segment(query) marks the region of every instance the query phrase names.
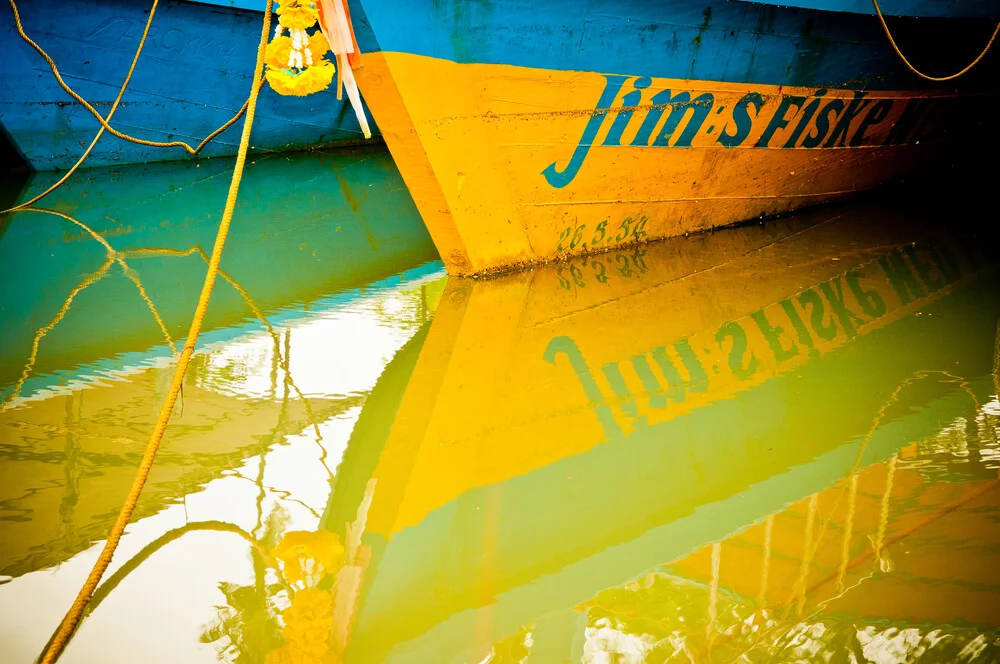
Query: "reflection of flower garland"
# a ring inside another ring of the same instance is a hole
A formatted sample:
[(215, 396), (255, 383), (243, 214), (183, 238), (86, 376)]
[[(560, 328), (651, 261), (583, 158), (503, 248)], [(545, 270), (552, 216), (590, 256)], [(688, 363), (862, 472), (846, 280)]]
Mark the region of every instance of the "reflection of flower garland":
[[(318, 19), (318, 12), (313, 3), (306, 0), (287, 0), (277, 9), (279, 24), (276, 28), (274, 39), (266, 46), (265, 59), (267, 66), (265, 74), (267, 81), (275, 91), (282, 95), (303, 96), (326, 89), (332, 82), (336, 69), (333, 63), (325, 59), (325, 55), (330, 49), (326, 39), (318, 29), (310, 36), (305, 30), (315, 25)], [(283, 35), (286, 28), (290, 36)]]
[(284, 578), (295, 588), (290, 606), (281, 613), (284, 624), (281, 635), (286, 643), (268, 655), (267, 664), (335, 664), (338, 660), (328, 641), (334, 625), (334, 603), (331, 591), (318, 588), (329, 575), (334, 575), (343, 566), (344, 550), (338, 535), (327, 531), (308, 532), (304, 531), (287, 532), (273, 553), (280, 562)]

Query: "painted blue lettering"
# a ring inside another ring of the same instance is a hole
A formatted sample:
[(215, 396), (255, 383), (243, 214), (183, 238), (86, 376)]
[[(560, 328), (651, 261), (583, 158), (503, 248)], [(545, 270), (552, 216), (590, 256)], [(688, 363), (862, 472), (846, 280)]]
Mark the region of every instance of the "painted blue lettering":
[(587, 124), (570, 160), (564, 169), (559, 170), (554, 161), (541, 172), (551, 186), (559, 188), (565, 187), (576, 177), (586, 157), (611, 106), (628, 77), (617, 75), (605, 75), (607, 83)]
[(732, 119), (735, 124), (735, 129), (733, 133), (727, 132), (728, 124), (717, 139), (717, 143), (728, 148), (737, 147), (745, 141), (752, 128), (753, 120), (750, 116), (748, 108), (753, 105), (756, 117), (764, 105), (763, 97), (758, 92), (750, 92), (745, 95), (736, 103), (732, 115)]

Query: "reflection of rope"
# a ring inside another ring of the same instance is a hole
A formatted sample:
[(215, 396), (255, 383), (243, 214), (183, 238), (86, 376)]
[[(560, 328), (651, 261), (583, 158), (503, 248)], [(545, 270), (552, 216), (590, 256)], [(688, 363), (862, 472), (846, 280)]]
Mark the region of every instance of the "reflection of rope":
[[(151, 556), (168, 544), (191, 532), (208, 531), (234, 533), (246, 540), (254, 549), (264, 562), (275, 570), (279, 582), (292, 597), (294, 590), (283, 577), (276, 561), (258, 539), (235, 524), (219, 521), (190, 522), (165, 533), (145, 546), (111, 575), (100, 587), (96, 589), (86, 610), (86, 616), (92, 614), (115, 588)], [(53, 634), (45, 648), (49, 648), (57, 634)]]
[(37, 331), (33, 341), (31, 354), (11, 394), (6, 397), (0, 405), (0, 412), (4, 411), (19, 396), (35, 362), (41, 339), (62, 320), (74, 298), (82, 290), (104, 276), (113, 262), (118, 262), (126, 276), (134, 283), (161, 330), (176, 360), (177, 350), (166, 326), (136, 273), (125, 261), (121, 253), (114, 250), (104, 237), (71, 215), (59, 211), (43, 208), (25, 207), (17, 210), (21, 212), (41, 212), (61, 217), (81, 227), (107, 250), (107, 261), (98, 272), (85, 278), (79, 286), (72, 291), (57, 315), (50, 323)]
[(845, 523), (842, 550), (841, 565), (838, 571), (838, 575), (837, 582), (838, 590), (843, 591), (844, 587), (843, 583), (847, 565), (849, 560), (851, 540), (853, 533), (853, 526), (856, 508), (856, 502), (859, 480), (859, 474), (856, 472), (851, 475), (851, 486), (849, 496), (847, 513)]
[[(881, 548), (887, 547), (905, 538), (918, 530), (927, 526), (990, 490), (1000, 485), (1000, 479), (995, 479), (985, 483), (930, 515), (888, 538), (883, 540)], [(864, 562), (875, 554), (874, 549), (870, 549), (855, 558), (847, 564), (846, 568), (851, 569)], [(832, 580), (833, 576), (827, 576), (815, 584), (811, 590), (817, 589)]]
[(104, 130), (121, 139), (151, 147), (183, 147), (190, 155), (196, 155), (211, 141), (241, 118), (248, 110), (251, 101), (263, 86), (264, 80), (259, 74), (254, 80), (258, 81), (247, 100), (233, 117), (210, 134), (194, 148), (182, 141), (159, 142), (141, 139), (125, 134), (112, 127), (109, 123), (126, 88), (140, 54), (152, 20), (158, 0), (154, 0), (153, 6), (131, 67), (107, 118), (103, 117), (96, 109), (65, 83), (53, 59), (35, 42), (25, 33), (15, 1), (8, 0), (13, 11), (16, 27), (21, 38), (34, 48), (48, 63), (59, 85), (72, 97), (91, 113), (101, 123), (101, 128), (91, 145), (80, 159), (61, 180), (44, 192), (24, 205), (30, 205), (48, 194), (63, 183), (69, 176), (88, 156)]
[[(933, 374), (940, 374), (949, 378), (949, 382), (957, 383), (970, 396), (977, 411), (981, 409), (978, 399), (967, 381), (959, 376), (940, 370), (920, 370), (899, 384), (878, 410), (871, 427), (861, 443), (855, 463), (849, 473), (851, 477), (851, 490), (849, 495), (848, 518), (842, 552), (842, 561), (838, 569), (802, 591), (802, 599), (807, 594), (811, 594), (831, 581), (836, 581), (842, 595), (845, 591), (843, 587), (843, 580), (847, 571), (856, 567), (886, 548), (951, 512), (1000, 484), (1000, 478), (990, 481), (949, 504), (929, 516), (887, 539), (885, 534), (888, 512), (888, 502), (892, 487), (892, 478), (897, 458), (895, 454), (888, 462), (892, 465), (887, 476), (887, 489), (883, 496), (879, 530), (876, 539), (876, 545), (853, 559), (848, 559), (857, 491), (858, 473), (866, 446), (877, 429), (888, 408), (899, 396), (904, 387)], [(758, 647), (768, 635), (772, 634), (783, 627), (784, 619), (762, 631), (751, 646), (731, 660), (731, 664), (742, 660), (749, 651)], [(824, 521), (815, 544), (817, 548), (843, 495), (844, 486), (841, 490), (828, 518)], [(994, 371), (995, 381), (1000, 368), (1000, 321), (998, 321), (994, 361)], [(792, 597), (774, 607), (775, 612), (789, 608), (797, 593), (793, 593)], [(796, 618), (800, 617), (803, 606), (799, 604)], [(724, 642), (732, 639), (734, 635), (723, 635)], [(810, 529), (807, 524), (807, 540)]]
[(808, 506), (808, 514), (804, 538), (803, 553), (800, 565), (799, 577), (795, 585), (796, 589), (793, 595), (799, 595), (796, 604), (796, 613), (800, 615), (804, 607), (807, 591), (806, 586), (809, 572), (814, 555), (817, 550), (822, 539), (822, 532), (816, 540), (815, 546), (813, 546), (813, 533), (818, 507), (818, 493), (814, 493), (809, 497)]
[[(299, 505), (311, 513), (316, 518), (320, 520), (321, 516), (318, 511), (300, 499), (294, 498), (292, 493), (288, 491), (264, 484), (261, 478), (256, 479), (237, 474), (232, 476), (233, 477), (246, 480), (260, 487), (262, 495), (268, 492), (273, 493), (283, 500), (295, 503)], [(260, 528), (258, 526), (255, 531)], [(263, 453), (261, 457), (263, 460)]]
[(925, 74), (916, 69), (907, 59), (903, 54), (896, 43), (887, 25), (879, 5), (878, 0), (872, 0), (877, 15), (892, 47), (896, 53), (907, 67), (914, 73), (927, 80), (939, 82), (951, 80), (959, 77), (965, 74), (981, 61), (990, 49), (1000, 30), (1000, 22), (997, 26), (984, 49), (975, 60), (959, 72), (948, 76), (940, 77), (933, 77)]
[(880, 518), (876, 536), (873, 547), (874, 553), (875, 563), (881, 566), (881, 558), (882, 552), (885, 546), (885, 537), (888, 520), (890, 498), (893, 487), (893, 483), (897, 460), (897, 456), (893, 455), (888, 464), (884, 490), (881, 502)]
[(175, 359), (177, 358), (177, 351), (173, 340), (164, 322), (157, 311), (155, 306), (146, 291), (137, 274), (126, 262), (121, 252), (114, 250), (106, 239), (88, 226), (71, 215), (57, 210), (43, 208), (24, 207), (19, 210), (26, 211), (43, 212), (61, 217), (81, 227), (97, 241), (103, 245), (109, 253), (122, 268), (124, 273), (135, 285), (158, 325), (168, 344)]
[(0, 413), (4, 410), (18, 397), (25, 382), (30, 374), (36, 360), (41, 339), (60, 322), (68, 311), (75, 297), (84, 289), (103, 278), (114, 261), (109, 256), (101, 267), (96, 271), (87, 276), (73, 289), (56, 315), (49, 323), (38, 330), (34, 337), (29, 358), (13, 390), (0, 405)]
[[(274, 341), (277, 357), (281, 360), (280, 342), (277, 332), (273, 327), (264, 313), (256, 304), (245, 288), (223, 269), (219, 268), (218, 274), (238, 292)], [(320, 446), (323, 464), (331, 478), (333, 474), (326, 465), (325, 461), (327, 452), (320, 442), (323, 438), (318, 425), (318, 421), (309, 401), (295, 383), (290, 374), (287, 360), (282, 360), (282, 367), (289, 384), (303, 404), (307, 415), (316, 435), (318, 445)], [(129, 257), (172, 256), (187, 256), (196, 253), (208, 264), (209, 258), (203, 249), (197, 244), (186, 250), (178, 250), (166, 248), (149, 248), (126, 251), (122, 253)]]
[(229, 190), (202, 290), (184, 347), (179, 357), (172, 381), (128, 495), (102, 551), (67, 614), (60, 625), (51, 645), (41, 656), (41, 664), (54, 663), (64, 650), (77, 626), (92, 595), (110, 562), (138, 501), (181, 388), (208, 305), (215, 281), (237, 197), (247, 153), (263, 68), (264, 52), (270, 30), (273, 0), (267, 0), (246, 117)]
[(721, 550), (721, 542), (714, 542), (711, 547), (711, 573), (709, 591), (708, 616), (708, 622), (706, 626), (706, 636), (709, 640), (709, 649), (711, 645), (711, 637), (713, 628), (717, 619), (717, 601), (720, 576)]
[[(883, 541), (882, 549), (904, 539), (915, 532), (925, 527), (1000, 485), (1000, 479), (994, 479), (980, 486), (924, 518)], [(744, 660), (746, 654), (760, 645), (771, 634), (784, 627), (783, 622), (779, 622), (771, 627), (761, 632), (759, 638), (746, 650), (739, 654), (731, 660), (731, 664)], [(841, 567), (843, 571), (852, 569), (865, 562), (874, 555), (874, 549), (870, 548)], [(808, 590), (810, 594), (839, 577), (843, 572), (839, 570), (814, 583)], [(723, 635), (724, 640), (732, 639), (733, 635)], [(803, 619), (799, 619), (800, 625)], [(787, 628), (792, 629), (795, 625)]]
[[(115, 113), (127, 87), (140, 57), (145, 41), (149, 33), (150, 26), (157, 8), (159, 0), (153, 0), (145, 26), (131, 64), (117, 96), (113, 103), (107, 116), (101, 120), (105, 123), (109, 122)], [(103, 134), (105, 128), (103, 123), (91, 143), (75, 164), (55, 183), (43, 192), (26, 202), (4, 211), (4, 213), (32, 205), (46, 196), (64, 183), (87, 158)], [(25, 39), (43, 54), (55, 71), (55, 65), (47, 55), (36, 44), (26, 37), (20, 22), (20, 16), (13, 0), (9, 0), (12, 7), (19, 32)]]
[(764, 551), (761, 572), (760, 588), (758, 598), (758, 603), (761, 607), (765, 607), (769, 577), (769, 572), (771, 552), (771, 542), (774, 519), (774, 514), (769, 514), (766, 520), (762, 546), (763, 545)]
[(995, 393), (995, 397), (1000, 401), (1000, 319), (998, 319), (995, 336), (993, 371), (993, 377)]
[[(868, 444), (880, 424), (888, 408), (898, 399), (899, 395), (905, 387), (919, 380), (934, 374), (938, 374), (948, 377), (950, 382), (956, 383), (971, 397), (976, 411), (981, 410), (978, 398), (967, 381), (959, 376), (943, 370), (922, 370), (916, 372), (898, 385), (879, 409), (869, 430), (862, 441), (857, 454), (855, 462), (848, 474), (853, 476), (858, 473)], [(827, 528), (843, 497), (844, 488), (842, 485), (827, 518), (823, 519), (819, 536), (816, 540), (817, 549), (824, 536)]]

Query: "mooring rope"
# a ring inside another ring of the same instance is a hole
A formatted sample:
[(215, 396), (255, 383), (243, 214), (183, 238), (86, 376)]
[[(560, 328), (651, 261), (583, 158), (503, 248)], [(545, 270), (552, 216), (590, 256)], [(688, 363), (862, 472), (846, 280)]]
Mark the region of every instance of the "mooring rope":
[(76, 629), (96, 588), (109, 565), (119, 542), (130, 520), (154, 461), (161, 440), (179, 394), (203, 322), (219, 268), (222, 253), (235, 206), (246, 158), (264, 63), (264, 52), (269, 34), (274, 0), (267, 0), (247, 109), (232, 179), (203, 286), (184, 347), (178, 359), (172, 381), (127, 497), (101, 553), (73, 603), (60, 625), (55, 636), (40, 658), (42, 664), (50, 664), (58, 660)]
[[(193, 147), (182, 141), (159, 142), (142, 139), (120, 132), (109, 124), (127, 88), (144, 46), (159, 0), (153, 0), (152, 7), (129, 70), (116, 98), (107, 116), (103, 116), (65, 82), (54, 61), (43, 48), (30, 38), (25, 32), (15, 0), (8, 0), (13, 12), (16, 28), (21, 38), (31, 46), (45, 59), (59, 84), (70, 96), (84, 107), (97, 119), (101, 126), (94, 139), (79, 160), (64, 174), (62, 178), (46, 190), (29, 201), (9, 209), (3, 210), (0, 214), (29, 206), (42, 199), (63, 184), (83, 163), (93, 150), (105, 130), (118, 138), (145, 146), (161, 148), (182, 147), (192, 156), (199, 154), (205, 146), (240, 119), (248, 111), (249, 97), (234, 116), (203, 139), (197, 146)], [(261, 76), (253, 90), (259, 91), (265, 81)]]
[(925, 74), (914, 67), (901, 51), (891, 33), (880, 8), (878, 0), (872, 0), (875, 11), (893, 49), (905, 65), (915, 74), (929, 81), (942, 82), (955, 79), (965, 74), (983, 59), (992, 46), (1000, 30), (1000, 21), (997, 25), (984, 49), (968, 66), (956, 73), (948, 76), (940, 77), (935, 77)]

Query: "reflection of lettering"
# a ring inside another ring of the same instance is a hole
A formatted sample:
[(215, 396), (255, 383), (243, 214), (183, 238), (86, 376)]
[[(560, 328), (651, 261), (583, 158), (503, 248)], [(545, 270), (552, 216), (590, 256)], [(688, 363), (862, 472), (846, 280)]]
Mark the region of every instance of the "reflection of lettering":
[(548, 345), (542, 357), (549, 363), (556, 364), (556, 358), (561, 355), (566, 357), (583, 387), (584, 392), (605, 430), (606, 436), (610, 439), (621, 438), (621, 432), (610, 409), (606, 403), (603, 394), (593, 377), (582, 354), (574, 341), (568, 337), (555, 337)]
[(681, 404), (689, 405), (693, 394), (708, 399), (758, 381), (853, 339), (873, 323), (894, 311), (894, 319), (925, 303), (927, 297), (961, 280), (962, 270), (954, 254), (943, 244), (928, 242), (893, 250), (861, 267), (854, 268), (740, 318), (723, 323), (716, 331), (699, 333), (603, 365), (593, 372), (576, 343), (566, 335), (554, 338), (545, 350), (544, 359), (557, 366), (556, 357), (565, 356), (609, 439), (621, 437), (630, 428), (645, 426), (654, 412), (669, 414)]
[(752, 145), (759, 148), (853, 148), (868, 145), (898, 145), (921, 140), (933, 109), (941, 105), (929, 98), (873, 98), (866, 92), (855, 92), (852, 97), (828, 97), (829, 91), (821, 88), (808, 95), (769, 95), (755, 91), (747, 92), (727, 110), (723, 92), (657, 88), (652, 78), (605, 74), (605, 85), (568, 160), (561, 167), (558, 161), (546, 166), (542, 174), (550, 185), (557, 188), (565, 187), (575, 179), (593, 148), (654, 147), (686, 148), (695, 146), (732, 148), (742, 146), (753, 135), (757, 136)]
[(561, 288), (571, 290), (586, 288), (588, 283), (607, 284), (612, 278), (616, 280), (620, 278), (640, 278), (648, 269), (644, 260), (646, 253), (642, 248), (637, 248), (628, 254), (622, 253), (608, 254), (584, 258), (555, 267), (555, 273)]

